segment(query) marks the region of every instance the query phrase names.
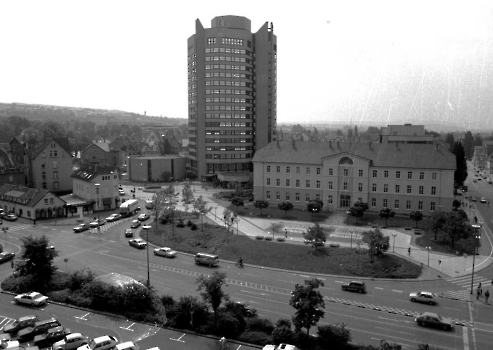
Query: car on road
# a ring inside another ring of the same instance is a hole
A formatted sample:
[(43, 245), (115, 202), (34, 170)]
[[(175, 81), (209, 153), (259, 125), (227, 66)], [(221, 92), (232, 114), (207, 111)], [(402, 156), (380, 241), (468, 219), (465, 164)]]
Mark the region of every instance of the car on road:
[(439, 328), (447, 330), (452, 330), (453, 327), (451, 319), (441, 317), (439, 314), (430, 312), (424, 312), (415, 318), (415, 321), (421, 326), (425, 326)]
[(74, 350), (81, 346), (88, 344), (91, 340), (86, 336), (85, 336), (80, 333), (72, 333), (67, 335), (62, 339), (53, 344), (52, 349), (55, 350)]
[(472, 180), (474, 181), (472, 182), (477, 183), (477, 180), (475, 179)]
[(325, 240), (321, 241), (322, 240), (317, 240), (305, 239), (304, 242), (304, 244), (308, 245), (312, 245), (314, 247), (323, 247), (325, 244)]
[(366, 293), (366, 286), (364, 282), (358, 281), (350, 281), (352, 282), (342, 284), (342, 286), (341, 286), (343, 291), (349, 291), (361, 293)]
[(160, 247), (162, 248), (158, 248), (154, 249), (154, 254), (160, 256), (167, 257), (169, 258), (176, 257), (177, 253), (177, 252), (167, 247)]
[(139, 221), (144, 221), (149, 219), (150, 217), (151, 216), (147, 213), (143, 213), (139, 215), (138, 218)]
[(124, 196), (126, 194), (124, 190), (120, 189), (119, 190), (119, 195)]
[(112, 336), (106, 335), (102, 336), (92, 339), (88, 344), (78, 347), (77, 350), (102, 350), (113, 349), (118, 343), (118, 339)]
[(106, 219), (107, 222), (113, 222), (121, 219), (122, 217), (122, 215), (118, 213), (113, 213), (115, 214), (112, 214), (108, 217)]
[(147, 199), (145, 203), (145, 208), (148, 209), (153, 209), (154, 207), (154, 203), (153, 199)]
[(476, 197), (472, 196), (470, 197), (470, 201), (475, 202), (477, 201)]
[(96, 219), (96, 220), (90, 223), (90, 227), (92, 228), (96, 228), (96, 227), (105, 225), (106, 224), (106, 220), (104, 219)]
[(4, 216), (3, 219), (9, 221), (15, 221), (19, 218), (14, 214), (8, 214)]
[(74, 228), (73, 227), (73, 231), (76, 233), (79, 233), (85, 231), (85, 230), (89, 230), (90, 227), (89, 224), (85, 223), (82, 223), (80, 224)]
[(433, 293), (424, 291), (419, 292), (415, 293), (410, 293), (410, 300), (413, 302), (419, 302), (426, 303), (432, 305), (436, 305), (437, 303), (437, 299)]
[(131, 223), (130, 228), (138, 228), (141, 224), (142, 223), (138, 220), (133, 220)]
[(137, 238), (129, 240), (129, 245), (141, 249), (145, 248), (147, 246), (147, 242), (139, 238)]
[(8, 252), (5, 251), (0, 253), (0, 263), (2, 263), (10, 260), (14, 258), (16, 253)]
[(476, 180), (481, 181), (482, 180), (481, 177), (477, 177), (479, 178)]
[(5, 334), (6, 333), (10, 334), (11, 336), (15, 336), (19, 330), (29, 327), (31, 327), (40, 319), (35, 315), (27, 315), (29, 316), (24, 316), (19, 318), (13, 322), (4, 326), (2, 330)]
[(125, 229), (124, 232), (125, 237), (133, 237), (133, 230), (131, 229)]
[(32, 306), (39, 306), (44, 305), (47, 303), (48, 297), (41, 294), (37, 292), (30, 292), (26, 293), (23, 293), (18, 295), (14, 298), (14, 302), (17, 304), (22, 304)]
[(54, 328), (49, 329), (46, 333), (42, 334), (36, 335), (33, 340), (34, 345), (41, 349), (45, 348), (50, 347), (56, 342), (62, 339), (67, 335), (71, 333), (70, 329), (62, 327), (63, 326), (59, 326)]
[(480, 202), (482, 203), (486, 203), (487, 201), (485, 197), (481, 197)]

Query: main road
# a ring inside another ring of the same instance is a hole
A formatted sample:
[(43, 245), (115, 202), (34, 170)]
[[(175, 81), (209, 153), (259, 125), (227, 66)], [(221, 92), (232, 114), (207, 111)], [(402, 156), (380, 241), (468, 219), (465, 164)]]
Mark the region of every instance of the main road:
[[(449, 299), (439, 299), (439, 305), (431, 306), (409, 302), (409, 292), (422, 290), (437, 291), (458, 289), (457, 285), (444, 281), (416, 281), (366, 280), (368, 294), (361, 295), (342, 291), (341, 284), (351, 279), (335, 276), (317, 276), (300, 272), (282, 271), (260, 267), (247, 266), (243, 269), (236, 268), (233, 263), (223, 262), (215, 269), (195, 265), (192, 256), (180, 253), (174, 260), (155, 256), (149, 248), (149, 270), (151, 283), (160, 294), (168, 294), (177, 298), (184, 295), (198, 295), (195, 282), (198, 276), (217, 270), (226, 272), (228, 277), (227, 292), (233, 300), (246, 301), (258, 310), (259, 314), (275, 321), (280, 318), (290, 318), (295, 311), (289, 305), (290, 293), (297, 283), (301, 284), (313, 277), (323, 278), (325, 286), (320, 289), (326, 300), (326, 316), (319, 325), (344, 322), (350, 330), (355, 342), (376, 345), (383, 339), (402, 344), (405, 349), (416, 349), (418, 343), (426, 343), (445, 349), (487, 349), (493, 342), (493, 315), (485, 311), (488, 306)], [(98, 275), (114, 272), (124, 274), (141, 281), (147, 281), (147, 250), (139, 250), (129, 246), (122, 232), (129, 227), (128, 219), (121, 221), (100, 235), (87, 231), (74, 235), (71, 226), (51, 226), (39, 224), (35, 227), (21, 222), (9, 223), (10, 228), (1, 239), (6, 250), (19, 251), (21, 236), (46, 234), (61, 254), (55, 261), (61, 270), (72, 271), (89, 268)], [(451, 332), (419, 327), (413, 318), (422, 311), (432, 311), (453, 319), (457, 324)], [(4, 264), (0, 269), (0, 277), (8, 275), (11, 267)]]

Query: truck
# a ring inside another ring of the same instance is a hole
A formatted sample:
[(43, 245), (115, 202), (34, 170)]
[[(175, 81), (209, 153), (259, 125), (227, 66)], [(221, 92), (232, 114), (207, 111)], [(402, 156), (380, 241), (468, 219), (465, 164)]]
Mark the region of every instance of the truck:
[(131, 199), (126, 201), (120, 205), (120, 214), (124, 217), (132, 216), (135, 212), (139, 206), (138, 203), (139, 202), (135, 199)]

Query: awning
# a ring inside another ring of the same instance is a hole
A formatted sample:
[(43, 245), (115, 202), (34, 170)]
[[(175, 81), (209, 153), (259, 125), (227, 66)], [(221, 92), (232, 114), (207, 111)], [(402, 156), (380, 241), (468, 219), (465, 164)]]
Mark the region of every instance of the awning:
[(69, 195), (60, 196), (59, 198), (66, 202), (66, 205), (68, 206), (79, 207), (77, 206), (89, 205), (92, 203), (91, 202), (77, 196), (73, 194), (67, 194)]

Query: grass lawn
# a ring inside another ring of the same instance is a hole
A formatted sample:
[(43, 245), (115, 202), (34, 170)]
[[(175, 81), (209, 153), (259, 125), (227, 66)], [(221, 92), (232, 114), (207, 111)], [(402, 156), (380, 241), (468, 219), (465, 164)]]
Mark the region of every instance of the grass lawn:
[[(223, 260), (236, 261), (241, 255), (244, 263), (267, 267), (327, 274), (382, 278), (417, 278), (421, 273), (421, 267), (405, 259), (392, 255), (387, 255), (375, 259), (375, 263), (371, 264), (369, 254), (365, 253), (358, 253), (356, 249), (346, 248), (320, 248), (316, 250), (310, 246), (273, 241), (256, 240), (243, 235), (236, 235), (229, 233), (222, 227), (210, 223), (206, 224), (202, 233), (200, 219), (193, 219), (198, 226), (197, 230), (191, 230), (189, 226), (182, 228), (174, 227), (174, 237), (170, 224), (164, 225), (158, 224), (157, 234), (155, 222), (149, 223), (152, 227), (149, 231), (149, 242), (159, 246), (168, 246), (178, 251), (189, 253), (206, 252), (217, 254)], [(146, 239), (146, 232), (141, 229), (141, 238)]]
[[(451, 254), (455, 254), (458, 252), (459, 256), (465, 253), (469, 255), (473, 254), (474, 250), (474, 246), (475, 242), (473, 237), (471, 237), (466, 240), (463, 239), (456, 242), (453, 249), (450, 244), (445, 242), (441, 239), (442, 232), (437, 235), (437, 240), (435, 240), (435, 233), (427, 229), (424, 234), (419, 237), (415, 238), (415, 244), (421, 247), (431, 247), (431, 250), (435, 252), (439, 252)], [(478, 241), (478, 247), (482, 244)]]

